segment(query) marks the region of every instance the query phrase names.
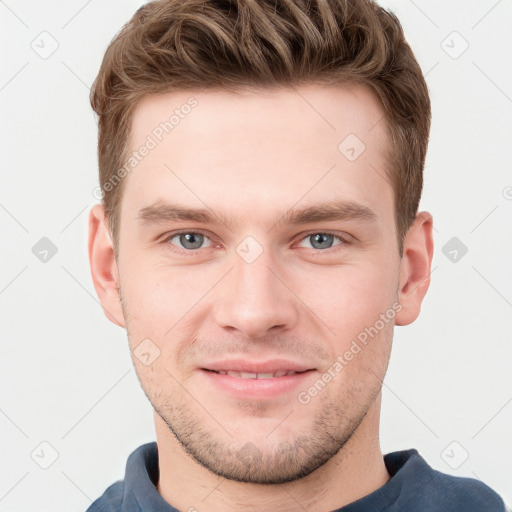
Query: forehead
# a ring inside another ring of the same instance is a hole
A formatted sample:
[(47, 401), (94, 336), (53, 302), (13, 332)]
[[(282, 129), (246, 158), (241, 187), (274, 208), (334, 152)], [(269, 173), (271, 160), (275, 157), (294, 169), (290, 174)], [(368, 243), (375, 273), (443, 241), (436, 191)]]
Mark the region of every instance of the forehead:
[(133, 117), (130, 149), (139, 155), (126, 177), (121, 217), (127, 215), (133, 218), (139, 209), (158, 200), (169, 200), (196, 206), (221, 208), (236, 215), (237, 211), (263, 211), (279, 205), (291, 207), (300, 201), (306, 204), (344, 198), (373, 206), (378, 202), (393, 202), (392, 191), (386, 177), (386, 168), (389, 145), (383, 111), (377, 99), (367, 88), (360, 86), (331, 87), (310, 85), (306, 87), (242, 90), (235, 93), (226, 91), (181, 91), (146, 97), (139, 105)]
[(131, 142), (134, 149), (144, 143), (144, 139), (149, 135), (161, 146), (173, 139), (193, 135), (198, 138), (219, 141), (227, 131), (234, 137), (230, 140), (222, 139), (222, 147), (245, 141), (249, 143), (259, 139), (263, 143), (282, 142), (286, 135), (288, 144), (304, 145), (313, 131), (316, 135), (312, 141), (317, 146), (321, 137), (325, 143), (334, 143), (348, 133), (355, 133), (365, 142), (375, 144), (385, 131), (384, 114), (380, 103), (375, 94), (366, 86), (354, 84), (341, 86), (323, 86), (315, 85), (274, 88), (243, 88), (235, 92), (220, 90), (193, 90), (146, 96), (138, 105), (132, 120)]

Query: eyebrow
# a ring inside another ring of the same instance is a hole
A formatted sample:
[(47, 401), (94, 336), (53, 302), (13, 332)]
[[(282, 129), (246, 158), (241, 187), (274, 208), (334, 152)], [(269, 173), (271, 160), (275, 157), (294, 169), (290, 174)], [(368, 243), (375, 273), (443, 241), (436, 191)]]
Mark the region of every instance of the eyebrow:
[[(378, 216), (374, 210), (358, 202), (342, 200), (332, 200), (325, 203), (298, 209), (292, 209), (279, 213), (278, 218), (272, 228), (283, 225), (301, 225), (315, 222), (357, 220), (367, 222), (374, 222), (378, 221)], [(180, 204), (159, 201), (151, 205), (141, 208), (138, 213), (138, 220), (140, 224), (145, 226), (173, 221), (187, 221), (207, 224), (224, 225), (231, 229), (235, 228), (238, 223), (232, 216), (206, 208), (189, 208)]]

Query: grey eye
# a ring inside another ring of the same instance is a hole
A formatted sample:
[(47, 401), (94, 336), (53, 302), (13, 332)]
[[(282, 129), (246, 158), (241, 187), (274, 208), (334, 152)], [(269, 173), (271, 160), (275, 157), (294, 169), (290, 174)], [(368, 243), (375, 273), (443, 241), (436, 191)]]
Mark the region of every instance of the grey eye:
[(334, 239), (334, 235), (330, 234), (320, 233), (316, 233), (318, 234), (310, 235), (309, 237), (312, 246), (317, 249), (326, 249), (331, 247)]
[[(324, 250), (343, 243), (343, 239), (336, 235), (327, 233), (317, 232), (319, 233), (314, 233), (305, 237), (301, 240), (301, 244), (307, 243), (309, 245), (302, 246), (321, 250), (324, 249)], [(334, 243), (337, 238), (338, 242)]]
[(201, 248), (204, 242), (207, 237), (206, 237), (200, 233), (188, 232), (190, 233), (182, 233), (174, 235), (170, 240), (170, 241), (178, 236), (180, 246), (186, 249), (192, 250)]

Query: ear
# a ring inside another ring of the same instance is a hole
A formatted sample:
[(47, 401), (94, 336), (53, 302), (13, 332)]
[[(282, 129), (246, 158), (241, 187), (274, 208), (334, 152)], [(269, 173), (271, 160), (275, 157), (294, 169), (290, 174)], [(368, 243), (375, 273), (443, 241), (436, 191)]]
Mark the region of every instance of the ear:
[(88, 249), (91, 272), (94, 285), (97, 294), (99, 298), (105, 314), (110, 321), (121, 327), (125, 327), (124, 318), (118, 288), (119, 279), (117, 265), (115, 258), (115, 254), (105, 213), (105, 208), (103, 204), (95, 204), (89, 214), (89, 230)]
[(400, 265), (400, 280), (398, 294), (398, 301), (403, 306), (396, 316), (396, 325), (407, 325), (415, 321), (419, 315), (423, 299), (429, 287), (430, 281), (431, 265), (433, 253), (433, 238), (432, 234), (433, 218), (429, 212), (419, 212), (404, 241), (404, 250)]

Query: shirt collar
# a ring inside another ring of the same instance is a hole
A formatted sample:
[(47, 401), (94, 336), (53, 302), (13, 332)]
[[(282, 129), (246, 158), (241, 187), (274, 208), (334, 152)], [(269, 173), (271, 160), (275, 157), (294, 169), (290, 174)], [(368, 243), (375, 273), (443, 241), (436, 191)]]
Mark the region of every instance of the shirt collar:
[[(159, 477), (158, 452), (156, 441), (142, 445), (129, 456), (126, 466), (122, 512), (148, 511), (157, 512), (180, 512), (163, 499), (156, 487)], [(417, 487), (418, 491), (425, 483), (425, 477), (433, 478), (436, 474), (424, 460), (415, 449), (390, 453), (384, 456), (384, 461), (391, 478), (386, 484), (368, 495), (338, 510), (338, 512), (354, 512), (364, 510), (381, 510), (381, 507), (389, 506), (396, 502), (400, 499), (402, 487)], [(411, 495), (414, 496), (414, 490)]]

